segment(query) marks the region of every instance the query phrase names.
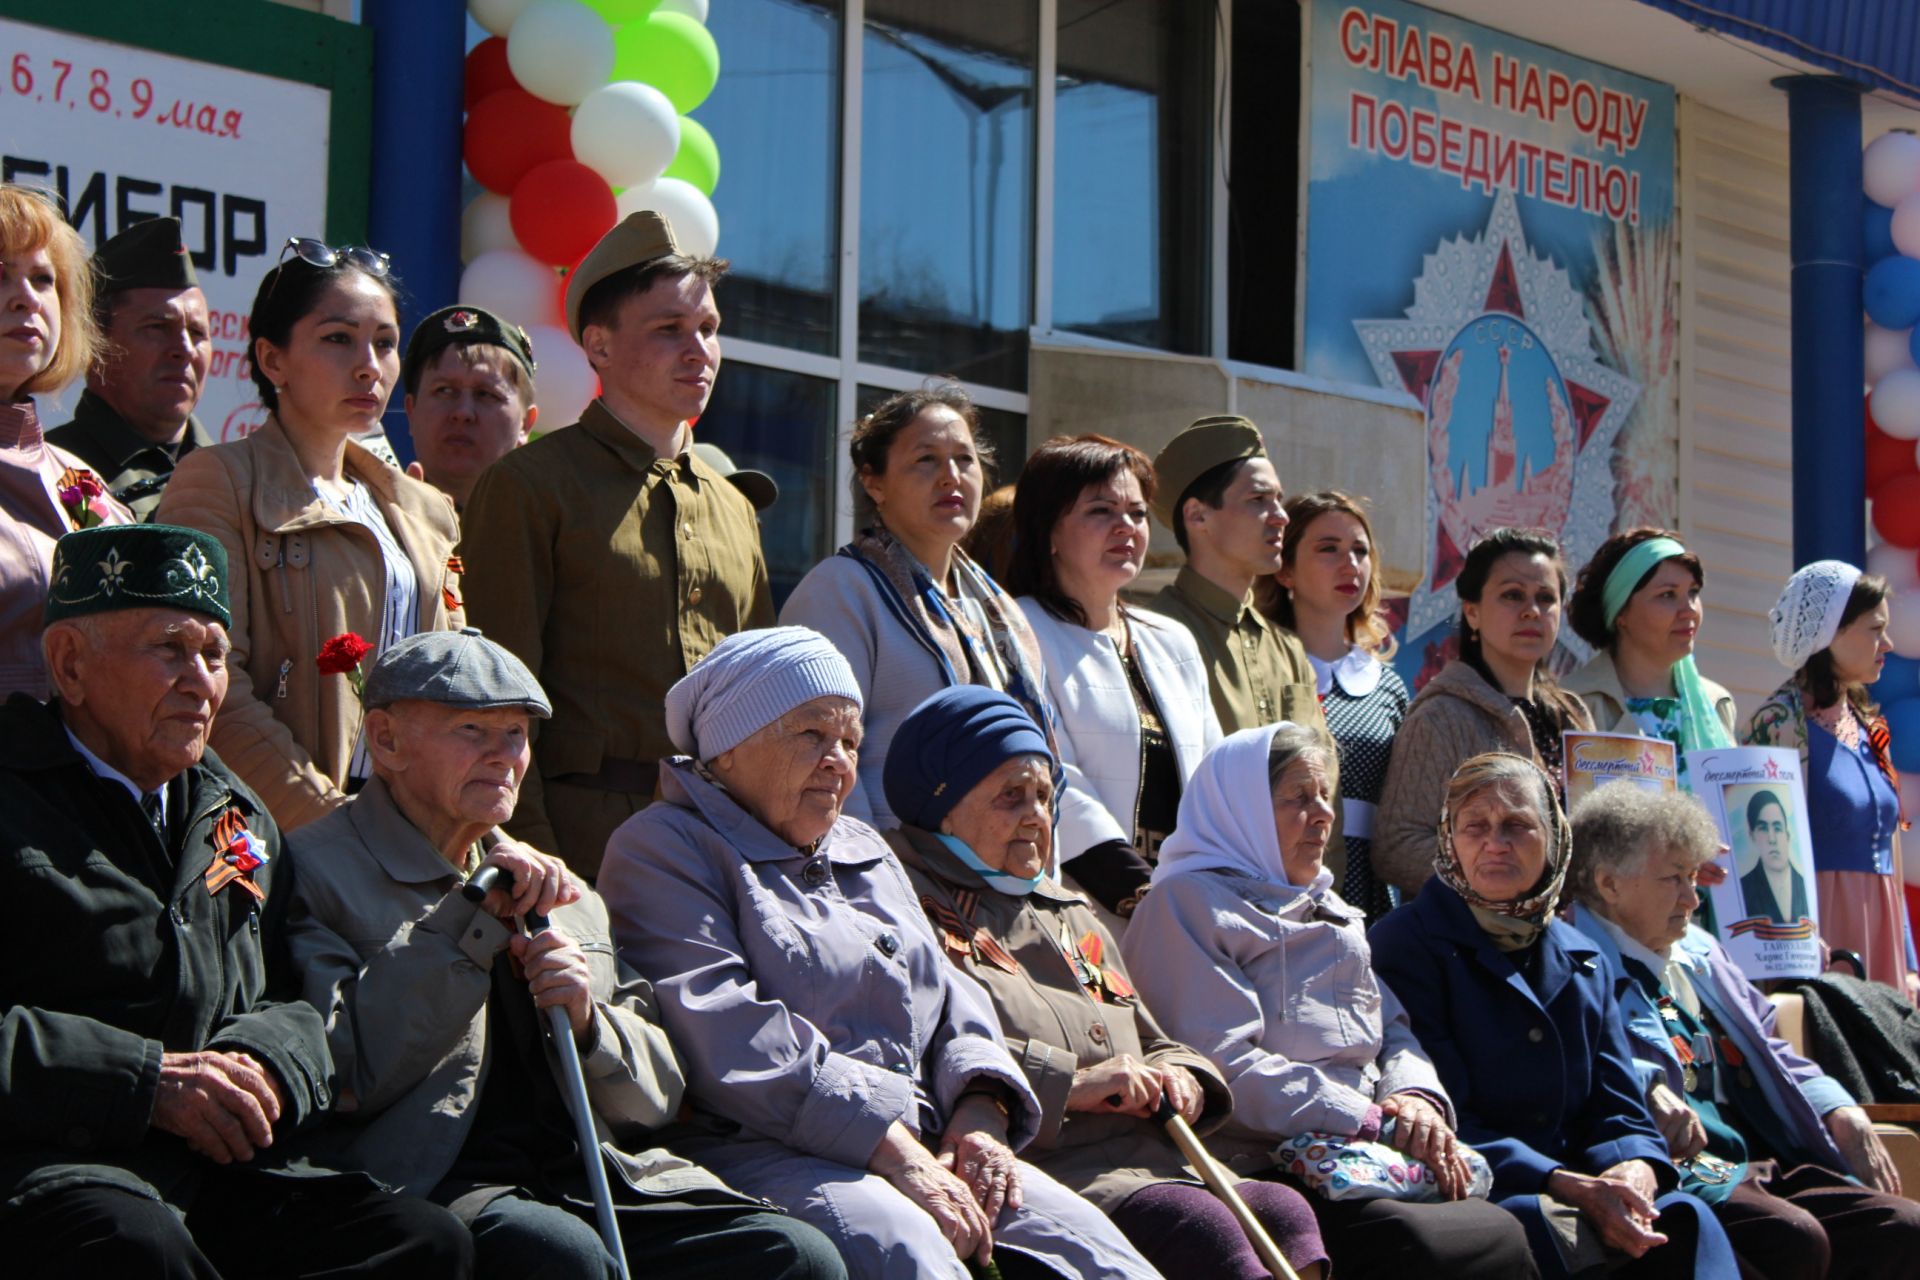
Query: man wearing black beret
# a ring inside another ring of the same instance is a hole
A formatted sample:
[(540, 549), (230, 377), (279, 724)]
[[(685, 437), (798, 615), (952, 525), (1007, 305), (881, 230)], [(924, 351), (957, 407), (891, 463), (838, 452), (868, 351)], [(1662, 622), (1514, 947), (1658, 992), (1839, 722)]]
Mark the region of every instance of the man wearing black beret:
[(445, 492), (462, 512), (481, 473), (505, 454), (527, 443), (538, 416), (535, 398), (535, 358), (527, 331), (480, 307), (457, 303), (422, 318), (410, 337), (401, 367), (405, 411), (416, 457), (408, 472)]
[(69, 532), (56, 546), (42, 642), (55, 697), (45, 705), (17, 693), (0, 710), (0, 894), (9, 905), (8, 961), (0, 970), (0, 1253), (8, 1277), (388, 1276), (408, 1280), (467, 1275), (473, 1262), (471, 1236), (447, 1210), (380, 1191), (364, 1174), (331, 1174), (289, 1156), (290, 1139), (331, 1106), (334, 1071), (320, 1014), (300, 1000), (281, 934), (293, 883), (276, 826), (261, 801), (207, 749), (208, 730), (228, 688), (228, 561), (221, 543), (201, 531), (160, 525), (119, 525)]
[(137, 222), (103, 244), (93, 258), (100, 282), (94, 311), (105, 340), (71, 422), (48, 433), (48, 440), (80, 457), (104, 478), (110, 491), (141, 520), (150, 519), (177, 461), (192, 449), (214, 442), (193, 414), (203, 392), (212, 354), (209, 311), (177, 218), (165, 217)]

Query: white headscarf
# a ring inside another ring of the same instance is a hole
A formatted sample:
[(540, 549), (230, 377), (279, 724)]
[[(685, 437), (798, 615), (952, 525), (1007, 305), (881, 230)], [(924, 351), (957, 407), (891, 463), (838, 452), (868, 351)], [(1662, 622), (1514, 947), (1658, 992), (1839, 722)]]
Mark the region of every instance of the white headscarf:
[(1797, 671), (1815, 654), (1829, 647), (1837, 635), (1848, 600), (1862, 570), (1839, 560), (1823, 560), (1807, 564), (1792, 575), (1770, 615), (1772, 646), (1777, 659), (1789, 669)]
[(1273, 814), (1268, 766), (1272, 738), (1288, 721), (1241, 730), (1223, 739), (1203, 758), (1184, 787), (1175, 832), (1163, 843), (1152, 879), (1157, 886), (1171, 877), (1201, 870), (1228, 869), (1275, 884), (1309, 890), (1332, 883), (1324, 867), (1311, 886), (1292, 885), (1285, 868)]

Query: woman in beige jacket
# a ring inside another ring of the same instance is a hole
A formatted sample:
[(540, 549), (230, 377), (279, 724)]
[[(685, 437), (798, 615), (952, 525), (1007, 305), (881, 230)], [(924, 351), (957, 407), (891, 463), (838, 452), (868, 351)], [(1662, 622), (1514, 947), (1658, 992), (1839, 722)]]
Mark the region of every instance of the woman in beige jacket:
[(260, 795), (283, 830), (293, 830), (337, 807), (369, 772), (359, 742), (362, 711), (352, 681), (322, 674), (314, 662), (327, 639), (351, 630), (375, 646), (367, 664), (386, 646), (418, 631), (461, 626), (454, 509), (444, 494), (385, 465), (350, 438), (377, 426), (399, 374), (399, 323), (385, 256), (301, 240), (289, 242), (287, 258), (263, 279), (252, 311), (253, 377), (271, 417), (253, 436), (190, 454), (176, 470), (155, 518), (212, 532), (229, 551), (234, 622), (231, 688), (213, 729), (212, 744), (226, 763)]
[(1449, 780), (1463, 761), (1486, 752), (1511, 752), (1534, 760), (1556, 779), (1561, 776), (1561, 732), (1595, 727), (1586, 706), (1557, 686), (1545, 665), (1559, 637), (1568, 576), (1556, 542), (1542, 532), (1502, 528), (1491, 531), (1472, 546), (1454, 585), (1461, 604), (1459, 657), (1449, 662), (1416, 696), (1397, 734), (1381, 800), (1372, 854), (1375, 874), (1408, 895), (1417, 892), (1432, 874), (1433, 835)]

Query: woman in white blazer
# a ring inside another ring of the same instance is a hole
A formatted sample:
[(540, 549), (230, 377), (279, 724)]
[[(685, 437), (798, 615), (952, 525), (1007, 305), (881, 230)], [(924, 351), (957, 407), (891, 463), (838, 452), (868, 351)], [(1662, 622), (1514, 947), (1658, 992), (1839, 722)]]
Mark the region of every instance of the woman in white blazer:
[(1146, 454), (1098, 434), (1050, 439), (1028, 459), (1017, 486), (1007, 588), (1018, 599), (1042, 650), (1050, 699), (1057, 714), (1057, 742), (1066, 774), (1055, 840), (1065, 871), (1083, 891), (1124, 920), (1146, 888), (1161, 840), (1171, 833), (1185, 781), (1221, 735), (1197, 645), (1185, 627), (1175, 620), (1121, 602), (1119, 593), (1135, 580), (1145, 560), (1154, 473)]

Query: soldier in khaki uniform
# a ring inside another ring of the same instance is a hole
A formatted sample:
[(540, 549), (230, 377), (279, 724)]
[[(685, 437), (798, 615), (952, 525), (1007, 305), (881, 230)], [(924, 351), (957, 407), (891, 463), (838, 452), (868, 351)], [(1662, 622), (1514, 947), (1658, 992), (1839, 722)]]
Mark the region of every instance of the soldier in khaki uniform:
[(105, 339), (70, 422), (47, 433), (48, 441), (80, 457), (102, 477), (112, 495), (143, 521), (150, 519), (179, 459), (214, 440), (192, 414), (202, 396), (212, 357), (209, 311), (177, 218), (165, 217), (138, 222), (102, 244), (92, 260), (100, 282), (94, 310)]
[(609, 232), (574, 272), (565, 295), (568, 324), (602, 379), (602, 391), (577, 424), (509, 453), (481, 476), (463, 513), (466, 600), (469, 618), (533, 669), (555, 708), (535, 740), (534, 763), (509, 832), (530, 845), (557, 853), (584, 877), (596, 876), (610, 833), (653, 799), (658, 761), (675, 753), (665, 729), (666, 691), (728, 634), (773, 623), (774, 616), (754, 506), (692, 449), (688, 421), (704, 411), (720, 361), (717, 312), (711, 290), (725, 263), (681, 255), (665, 218), (641, 211)]

